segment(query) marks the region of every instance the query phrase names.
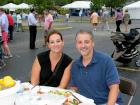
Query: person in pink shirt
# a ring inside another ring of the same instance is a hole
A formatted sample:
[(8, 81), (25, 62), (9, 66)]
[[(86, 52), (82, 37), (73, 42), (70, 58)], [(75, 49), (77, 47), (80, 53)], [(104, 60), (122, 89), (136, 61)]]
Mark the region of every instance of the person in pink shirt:
[(47, 44), (47, 41), (46, 41), (48, 33), (52, 28), (53, 24), (53, 17), (50, 13), (49, 10), (45, 9), (47, 10), (44, 10), (44, 19), (45, 17), (44, 26), (44, 46), (48, 45)]
[(121, 32), (120, 26), (122, 22), (123, 18), (123, 14), (120, 9), (117, 9), (115, 16), (116, 24), (116, 32)]

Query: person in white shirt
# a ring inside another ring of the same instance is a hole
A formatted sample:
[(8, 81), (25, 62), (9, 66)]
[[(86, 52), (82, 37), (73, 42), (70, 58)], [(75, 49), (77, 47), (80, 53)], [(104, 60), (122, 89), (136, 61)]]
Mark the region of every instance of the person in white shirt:
[(17, 32), (19, 32), (21, 30), (23, 33), (22, 23), (22, 19), (21, 14), (18, 13), (17, 16)]
[(32, 9), (31, 8), (30, 13), (28, 16), (28, 20), (30, 35), (30, 49), (36, 49), (35, 45), (37, 30), (37, 21), (35, 17), (35, 13), (36, 13), (34, 9)]
[(68, 23), (70, 17), (69, 13), (66, 13), (65, 16), (65, 22)]
[(109, 17), (109, 12), (105, 7), (102, 14), (102, 30), (106, 29), (108, 32), (110, 30), (109, 25), (109, 21), (108, 23), (109, 19), (110, 15)]

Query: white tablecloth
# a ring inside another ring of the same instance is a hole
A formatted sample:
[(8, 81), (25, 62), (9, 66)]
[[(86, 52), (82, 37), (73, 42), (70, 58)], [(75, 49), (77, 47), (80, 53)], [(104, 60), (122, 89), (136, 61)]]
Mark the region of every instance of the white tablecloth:
[[(61, 95), (52, 94), (48, 94), (48, 92), (53, 90), (53, 91), (57, 90), (62, 91), (68, 91), (63, 89), (58, 88), (43, 86), (37, 86), (31, 90), (21, 92), (21, 91), (23, 87), (24, 85), (24, 87), (28, 87), (30, 90), (32, 87), (32, 85), (28, 83), (24, 83), (22, 84), (21, 84), (20, 88), (16, 88), (20, 90), (16, 90), (16, 93), (12, 92), (14, 93), (8, 95), (8, 94), (2, 97), (0, 97), (0, 105), (14, 105), (15, 102), (16, 104), (17, 105), (46, 105), (44, 104), (51, 105), (61, 105), (66, 99), (66, 97)], [(72, 92), (74, 93), (73, 94), (81, 100), (86, 105), (95, 105), (93, 100), (91, 99), (89, 99), (77, 93)], [(37, 92), (39, 90), (43, 92), (45, 93), (42, 95), (38, 95)], [(83, 104), (81, 104), (83, 105), (85, 105)]]

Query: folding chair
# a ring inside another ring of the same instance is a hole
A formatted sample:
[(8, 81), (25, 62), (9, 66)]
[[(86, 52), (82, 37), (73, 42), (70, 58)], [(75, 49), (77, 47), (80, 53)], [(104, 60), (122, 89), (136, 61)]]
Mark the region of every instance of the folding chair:
[(130, 96), (130, 98), (127, 105), (130, 105), (133, 98), (135, 94), (137, 85), (135, 81), (132, 80), (127, 78), (121, 77), (120, 79), (120, 83), (119, 88), (122, 93)]

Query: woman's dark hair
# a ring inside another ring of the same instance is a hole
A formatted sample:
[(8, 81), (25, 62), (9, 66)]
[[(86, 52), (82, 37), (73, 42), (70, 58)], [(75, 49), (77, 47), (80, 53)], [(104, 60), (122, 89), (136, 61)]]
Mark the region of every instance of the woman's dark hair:
[(30, 11), (31, 13), (35, 11), (35, 9), (31, 9)]
[(52, 36), (54, 34), (58, 34), (63, 42), (63, 38), (62, 35), (59, 31), (55, 30), (52, 30), (48, 32), (47, 39), (46, 39), (48, 43), (49, 41), (50, 36)]

